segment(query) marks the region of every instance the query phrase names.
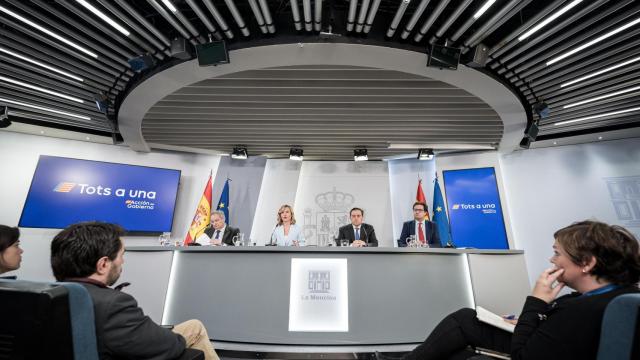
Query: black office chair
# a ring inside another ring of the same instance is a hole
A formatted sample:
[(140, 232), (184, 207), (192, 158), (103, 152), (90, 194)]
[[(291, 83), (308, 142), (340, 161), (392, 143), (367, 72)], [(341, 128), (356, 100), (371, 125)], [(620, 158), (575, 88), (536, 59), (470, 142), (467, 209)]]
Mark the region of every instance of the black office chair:
[[(67, 359), (99, 360), (95, 335), (95, 324), (92, 300), (84, 286), (74, 283), (43, 283), (13, 280), (0, 280), (0, 351), (0, 357), (4, 359), (42, 359), (46, 358)], [(178, 360), (204, 360), (204, 354), (199, 350), (187, 349)]]

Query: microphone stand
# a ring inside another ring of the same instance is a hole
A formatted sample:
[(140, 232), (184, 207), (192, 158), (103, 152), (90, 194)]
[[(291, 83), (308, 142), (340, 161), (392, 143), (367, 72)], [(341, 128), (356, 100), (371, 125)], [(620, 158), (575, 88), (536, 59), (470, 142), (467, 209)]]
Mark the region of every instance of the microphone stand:
[(277, 230), (278, 224), (276, 224), (273, 229), (270, 236), (270, 241), (267, 245), (266, 243), (265, 246), (277, 246), (277, 243), (274, 243), (274, 235), (276, 228)]
[(364, 228), (364, 223), (362, 223), (361, 226), (361, 228), (363, 231), (364, 232), (366, 241), (365, 240), (366, 246), (367, 247), (369, 247), (369, 239), (368, 234), (365, 227)]

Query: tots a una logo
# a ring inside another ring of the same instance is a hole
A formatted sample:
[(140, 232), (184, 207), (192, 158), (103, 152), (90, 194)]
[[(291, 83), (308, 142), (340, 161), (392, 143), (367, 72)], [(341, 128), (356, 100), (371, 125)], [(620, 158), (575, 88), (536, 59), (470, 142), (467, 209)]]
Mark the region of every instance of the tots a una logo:
[(53, 190), (54, 192), (58, 192), (67, 193), (71, 191), (76, 185), (76, 183), (70, 182), (60, 182)]

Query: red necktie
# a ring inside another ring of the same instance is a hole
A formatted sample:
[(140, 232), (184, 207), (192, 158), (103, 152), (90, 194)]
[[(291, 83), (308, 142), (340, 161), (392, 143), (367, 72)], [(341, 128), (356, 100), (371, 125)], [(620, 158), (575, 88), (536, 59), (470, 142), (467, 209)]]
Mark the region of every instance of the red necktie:
[(424, 244), (425, 242), (425, 237), (423, 229), (422, 222), (419, 223), (418, 232), (419, 232), (418, 237), (419, 241)]

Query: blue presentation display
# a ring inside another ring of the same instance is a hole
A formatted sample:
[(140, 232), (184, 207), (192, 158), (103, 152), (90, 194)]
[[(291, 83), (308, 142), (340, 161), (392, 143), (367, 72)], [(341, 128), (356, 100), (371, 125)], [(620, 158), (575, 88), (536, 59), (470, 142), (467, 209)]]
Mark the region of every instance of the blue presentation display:
[(19, 224), (20, 227), (46, 228), (63, 228), (77, 222), (95, 220), (119, 224), (128, 232), (171, 232), (175, 204), (180, 176), (180, 170), (165, 169), (94, 161), (47, 156), (40, 157), (23, 210)]
[(453, 170), (443, 171), (444, 183), (453, 242), (458, 247), (471, 247), (481, 249), (508, 249), (508, 243), (494, 168), (477, 168), (473, 169)]

